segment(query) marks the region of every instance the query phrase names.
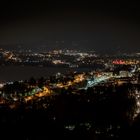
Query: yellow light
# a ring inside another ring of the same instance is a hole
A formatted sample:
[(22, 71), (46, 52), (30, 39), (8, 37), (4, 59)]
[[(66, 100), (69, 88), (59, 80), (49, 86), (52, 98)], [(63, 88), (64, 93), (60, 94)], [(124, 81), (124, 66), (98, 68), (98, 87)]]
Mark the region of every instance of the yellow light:
[(25, 100), (26, 102), (33, 99), (33, 96), (27, 96), (29, 97), (25, 97)]

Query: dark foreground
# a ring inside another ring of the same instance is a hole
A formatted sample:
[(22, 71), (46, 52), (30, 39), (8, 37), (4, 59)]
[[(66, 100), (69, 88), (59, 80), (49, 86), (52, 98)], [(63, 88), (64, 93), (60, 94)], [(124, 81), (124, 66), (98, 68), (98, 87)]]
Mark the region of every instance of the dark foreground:
[(77, 94), (71, 94), (70, 90), (68, 91), (62, 90), (61, 94), (53, 96), (48, 97), (44, 97), (38, 101), (34, 102), (25, 103), (21, 103), (17, 109), (11, 109), (6, 106), (1, 106), (0, 111), (0, 140), (37, 140), (60, 139), (71, 139), (102, 140), (106, 140), (129, 139), (140, 139), (140, 122), (139, 113), (134, 119), (134, 116), (137, 110), (137, 102), (135, 94), (135, 88), (139, 89), (139, 85), (132, 85), (127, 84), (116, 87), (111, 86), (109, 87), (96, 87), (96, 90), (92, 88), (85, 91), (77, 91)]

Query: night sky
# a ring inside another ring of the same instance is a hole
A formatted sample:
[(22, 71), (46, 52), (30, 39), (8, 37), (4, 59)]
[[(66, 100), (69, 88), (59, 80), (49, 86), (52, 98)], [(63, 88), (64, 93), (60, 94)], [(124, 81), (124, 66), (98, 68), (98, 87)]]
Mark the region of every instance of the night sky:
[[(37, 47), (41, 44), (45, 44), (49, 41), (57, 41), (59, 42), (64, 41), (64, 47), (72, 48), (73, 46), (78, 48), (85, 49), (85, 48), (105, 52), (127, 51), (128, 52), (132, 51), (134, 52), (140, 50), (140, 9), (138, 4), (134, 2), (115, 1), (111, 2), (103, 1), (94, 2), (81, 0), (77, 1), (71, 0), (64, 1), (60, 0), (46, 0), (45, 2), (41, 1), (36, 2), (22, 1), (17, 2), (15, 1), (5, 1), (0, 4), (0, 45), (20, 44), (29, 45), (32, 47)], [(80, 43), (84, 45), (78, 45), (76, 43)], [(51, 45), (47, 45), (47, 47), (51, 47)]]

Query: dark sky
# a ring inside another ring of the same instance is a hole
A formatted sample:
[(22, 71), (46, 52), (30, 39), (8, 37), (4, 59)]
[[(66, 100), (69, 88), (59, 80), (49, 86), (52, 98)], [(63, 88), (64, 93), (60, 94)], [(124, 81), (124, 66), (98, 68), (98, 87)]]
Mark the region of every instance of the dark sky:
[[(105, 1), (98, 0), (98, 2), (85, 0), (70, 0), (64, 1), (60, 0), (36, 1), (18, 1), (20, 2), (12, 1), (5, 1), (0, 4), (0, 45), (7, 44), (30, 44), (32, 47), (32, 44), (38, 44), (33, 46), (37, 47), (40, 44), (44, 43), (44, 44), (48, 41), (60, 41), (64, 40), (66, 42), (78, 41), (81, 42), (85, 41), (87, 43), (85, 45), (81, 45), (81, 47), (85, 48), (85, 46), (90, 49), (90, 48), (101, 51), (107, 51), (109, 52), (118, 50), (129, 51), (140, 51), (140, 9), (138, 3), (125, 1), (118, 1), (113, 0), (113, 2)], [(66, 43), (64, 46), (68, 46), (71, 47), (71, 44)]]

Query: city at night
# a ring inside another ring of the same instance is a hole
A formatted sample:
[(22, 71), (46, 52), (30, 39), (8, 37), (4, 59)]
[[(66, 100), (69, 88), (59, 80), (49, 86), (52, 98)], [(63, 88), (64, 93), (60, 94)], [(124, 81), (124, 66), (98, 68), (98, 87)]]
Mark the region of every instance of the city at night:
[(66, 139), (105, 140), (140, 139), (140, 35), (140, 11), (139, 4), (135, 2), (115, 1), (86, 1), (70, 0), (64, 1), (60, 0), (32, 1), (7, 1), (0, 3), (0, 140), (39, 140)]

